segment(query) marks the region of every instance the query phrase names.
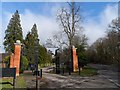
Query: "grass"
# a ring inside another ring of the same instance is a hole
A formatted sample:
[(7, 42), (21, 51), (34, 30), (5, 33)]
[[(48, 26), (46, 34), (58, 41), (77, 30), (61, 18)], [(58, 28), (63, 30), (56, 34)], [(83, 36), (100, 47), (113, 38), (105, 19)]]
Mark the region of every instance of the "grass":
[[(81, 72), (80, 71), (80, 76), (90, 76), (97, 75), (98, 74), (96, 69), (92, 68), (89, 66), (85, 66)], [(77, 73), (78, 73), (78, 72), (77, 71)]]
[[(85, 66), (82, 70), (81, 72), (80, 70), (80, 76), (84, 76), (82, 77), (86, 76), (90, 76), (97, 75), (98, 74), (96, 69), (93, 68), (89, 66)], [(72, 75), (79, 75), (79, 71), (76, 72), (72, 73), (70, 74)], [(51, 71), (48, 73), (55, 74), (55, 71)], [(65, 71), (65, 73), (70, 73), (67, 71)], [(65, 74), (64, 73), (64, 75), (65, 75)]]
[(51, 63), (48, 63), (44, 64), (39, 64), (39, 66), (37, 67), (42, 68), (50, 66), (53, 66), (53, 64)]
[(2, 88), (12, 88), (14, 87), (10, 84), (13, 84), (12, 80), (14, 79), (11, 78), (2, 78), (2, 83), (9, 83), (7, 84), (2, 84)]
[(18, 78), (17, 76), (16, 83), (16, 88), (26, 88), (26, 83), (24, 79), (24, 76), (19, 76)]
[[(2, 83), (6, 83), (4, 84), (2, 84), (2, 90), (6, 89), (4, 88), (10, 88), (8, 89), (13, 88), (12, 83), (13, 85), (13, 78), (6, 77), (8, 78), (2, 78)], [(23, 76), (20, 75), (20, 76), (16, 78), (15, 88), (26, 88), (26, 84)]]

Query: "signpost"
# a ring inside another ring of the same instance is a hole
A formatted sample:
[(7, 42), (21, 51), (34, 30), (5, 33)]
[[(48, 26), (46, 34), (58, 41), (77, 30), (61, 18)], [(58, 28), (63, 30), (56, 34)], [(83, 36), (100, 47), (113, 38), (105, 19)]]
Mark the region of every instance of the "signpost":
[(15, 88), (15, 84), (16, 74), (16, 68), (2, 68), (2, 77), (13, 77), (13, 88)]

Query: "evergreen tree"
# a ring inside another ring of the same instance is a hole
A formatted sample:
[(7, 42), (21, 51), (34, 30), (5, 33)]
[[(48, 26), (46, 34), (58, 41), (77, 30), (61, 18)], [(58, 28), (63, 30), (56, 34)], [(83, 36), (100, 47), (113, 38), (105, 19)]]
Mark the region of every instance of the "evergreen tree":
[(83, 66), (87, 65), (88, 61), (89, 62), (87, 58), (85, 47), (84, 45), (78, 45), (77, 48), (76, 52), (77, 50), (78, 62), (79, 67), (85, 67)]
[(31, 30), (31, 33), (33, 37), (34, 41), (33, 43), (36, 44), (36, 42), (38, 46), (39, 44), (38, 39), (39, 41), (38, 36), (37, 28), (36, 24), (34, 24)]
[(29, 62), (29, 64), (35, 63), (34, 62), (34, 45), (33, 41), (34, 43), (33, 37), (31, 33), (32, 32), (28, 32), (28, 34), (26, 36), (24, 44), (25, 42), (25, 55), (27, 58)]
[[(27, 36), (26, 36), (25, 40), (24, 44), (25, 42), (25, 54), (27, 57), (29, 61), (29, 64), (34, 64), (35, 58), (35, 53), (37, 52), (35, 52), (39, 47), (39, 41), (38, 37), (37, 28), (36, 24), (34, 24), (31, 30), (31, 32), (28, 32)], [(39, 52), (38, 51), (38, 53), (39, 53)]]
[(20, 16), (18, 10), (16, 10), (16, 11), (10, 20), (10, 21), (5, 32), (4, 43), (3, 42), (6, 53), (7, 52), (14, 52), (14, 42), (15, 44), (16, 40), (20, 40), (22, 43), (23, 41), (22, 28), (20, 22)]
[(39, 52), (38, 57), (39, 55), (38, 63), (40, 64), (44, 64), (44, 65), (51, 62), (52, 60), (52, 56), (49, 54), (48, 53), (46, 48), (41, 45), (39, 45)]
[(34, 64), (35, 64), (35, 60), (37, 56), (38, 58), (38, 63), (41, 64), (50, 63), (51, 57), (47, 52), (47, 49), (41, 45), (39, 43), (38, 35), (37, 30), (37, 26), (38, 25), (34, 24), (31, 30), (31, 32), (28, 32), (28, 34), (26, 36), (24, 44), (25, 42), (25, 55), (29, 61), (29, 65)]

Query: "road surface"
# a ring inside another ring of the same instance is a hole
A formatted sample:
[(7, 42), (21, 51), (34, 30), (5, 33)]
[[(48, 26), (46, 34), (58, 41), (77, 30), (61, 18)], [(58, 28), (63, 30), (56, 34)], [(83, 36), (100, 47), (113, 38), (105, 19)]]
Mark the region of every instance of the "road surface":
[(119, 88), (120, 86), (118, 82), (118, 73), (115, 71), (110, 70), (106, 69), (105, 70), (106, 66), (103, 66), (95, 64), (89, 64), (93, 67), (99, 70), (98, 71), (99, 74), (94, 76), (88, 77), (83, 77), (76, 75), (64, 75), (66, 76), (56, 74), (52, 74), (48, 73), (50, 69), (48, 68), (43, 68), (43, 76), (45, 79), (47, 83), (48, 84), (44, 85), (45, 86), (41, 88)]

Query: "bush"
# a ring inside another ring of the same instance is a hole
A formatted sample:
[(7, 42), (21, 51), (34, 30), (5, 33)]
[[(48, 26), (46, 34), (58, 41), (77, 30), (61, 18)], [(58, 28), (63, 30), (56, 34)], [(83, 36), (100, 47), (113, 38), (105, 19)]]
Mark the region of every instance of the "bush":
[(87, 58), (86, 51), (84, 46), (79, 45), (77, 48), (77, 53), (78, 59), (79, 67), (83, 67), (88, 64), (86, 63), (89, 63), (89, 60)]
[(7, 64), (6, 65), (6, 68), (9, 68), (10, 66), (10, 56), (6, 56), (3, 61), (3, 63)]
[(24, 73), (22, 72), (28, 68), (28, 63), (29, 63), (27, 58), (25, 56), (21, 56), (20, 65), (20, 73)]

